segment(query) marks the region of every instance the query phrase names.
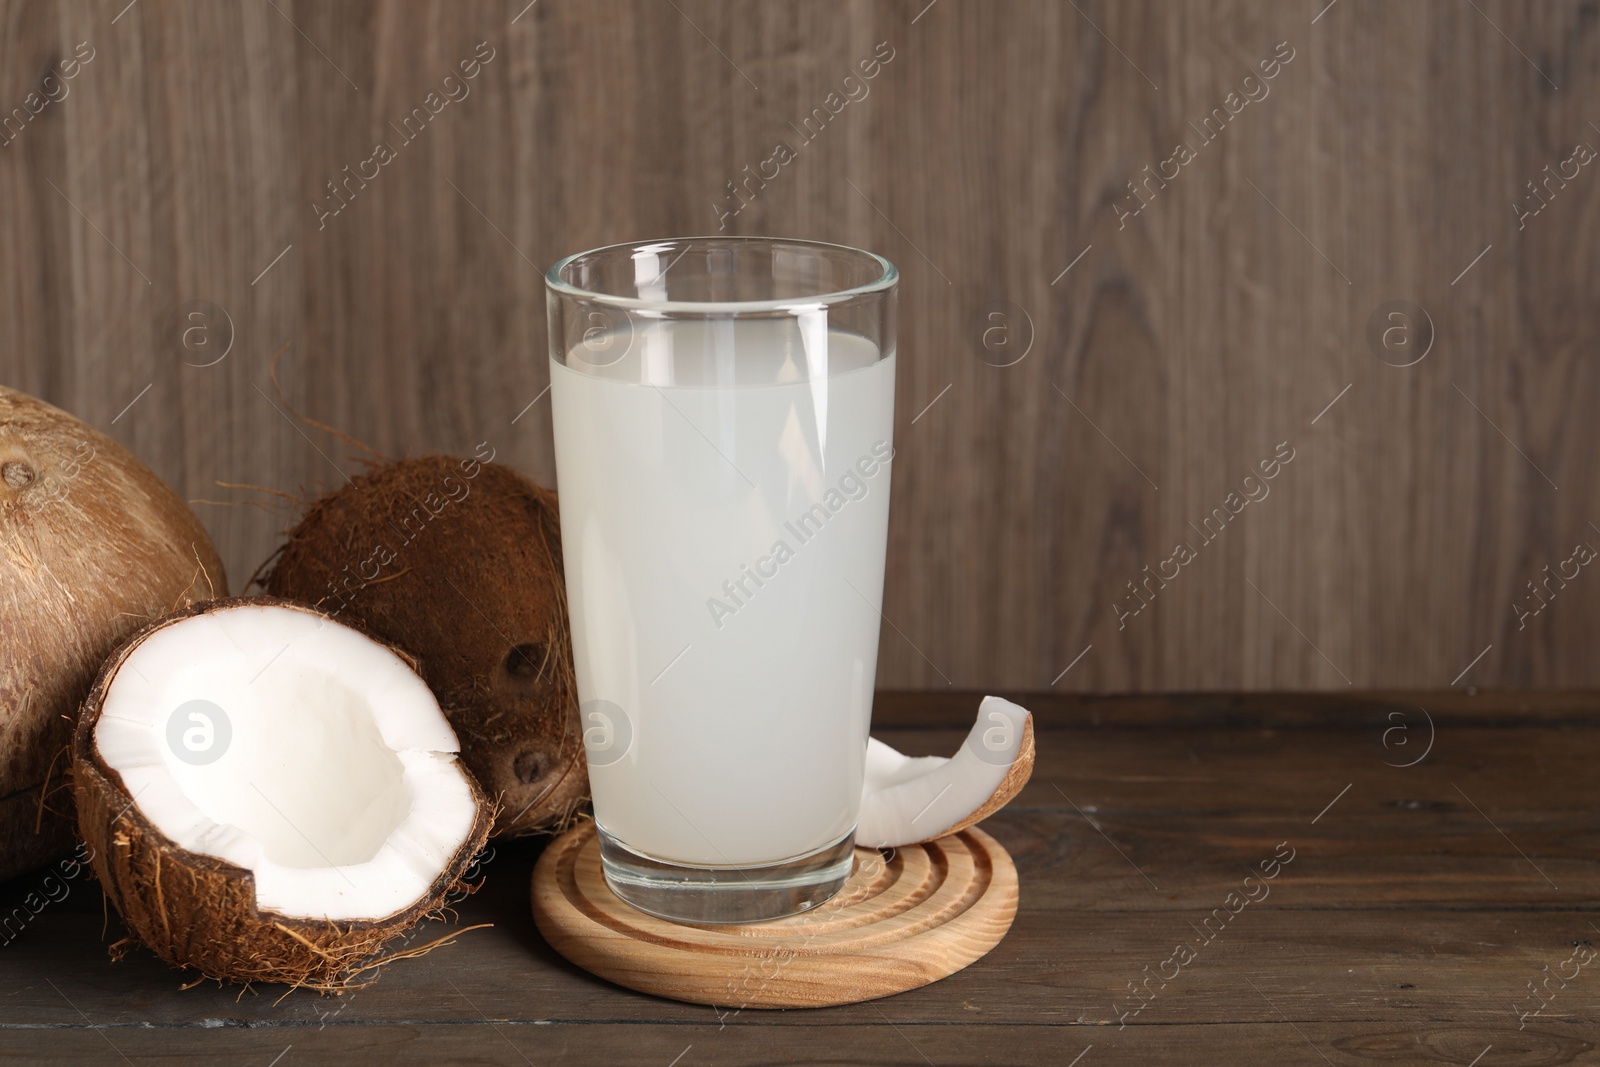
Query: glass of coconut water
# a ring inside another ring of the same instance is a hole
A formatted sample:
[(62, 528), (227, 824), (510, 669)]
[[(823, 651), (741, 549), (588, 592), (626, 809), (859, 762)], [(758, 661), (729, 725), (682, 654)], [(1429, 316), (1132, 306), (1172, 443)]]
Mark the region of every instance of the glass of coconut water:
[(618, 896), (645, 911), (674, 920), (708, 923), (762, 921), (802, 912), (830, 898), (850, 875), (878, 647), (893, 450), (896, 269), (877, 254), (798, 239), (711, 237), (610, 246), (563, 259), (547, 275), (551, 381), (563, 554), (586, 751), (606, 879)]

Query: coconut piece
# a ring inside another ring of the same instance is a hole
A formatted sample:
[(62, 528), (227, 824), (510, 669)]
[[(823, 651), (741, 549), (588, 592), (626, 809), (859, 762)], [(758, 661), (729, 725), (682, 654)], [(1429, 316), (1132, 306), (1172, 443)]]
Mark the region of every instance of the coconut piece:
[(978, 718), (961, 749), (952, 757), (908, 757), (874, 738), (868, 742), (861, 810), (855, 838), (859, 846), (886, 848), (922, 843), (967, 829), (1000, 809), (1021, 790), (1032, 774), (1035, 750), (1031, 712), (1014, 703), (991, 695), (981, 701)]
[(71, 851), (76, 834), (66, 780), (72, 724), (103, 660), (130, 634), (184, 602), (228, 593), (223, 567), (204, 529), (183, 501), (121, 445), (66, 412), (19, 392), (0, 386), (0, 882)]
[(381, 464), (310, 506), (278, 555), (263, 583), (268, 593), (315, 605), (412, 654), (461, 740), (461, 758), (498, 806), (497, 837), (563, 831), (589, 798), (567, 615), (556, 496), (504, 466), (476, 458), (425, 456)]
[(444, 904), (486, 839), (493, 812), (457, 758), (457, 739), (427, 686), (397, 651), (306, 606), (262, 596), (206, 601), (141, 630), (106, 662), (84, 706), (74, 740), (74, 783), (82, 833), (109, 898), (137, 937), (167, 962), (230, 981), (272, 981), (337, 990), (370, 970), (374, 953)]

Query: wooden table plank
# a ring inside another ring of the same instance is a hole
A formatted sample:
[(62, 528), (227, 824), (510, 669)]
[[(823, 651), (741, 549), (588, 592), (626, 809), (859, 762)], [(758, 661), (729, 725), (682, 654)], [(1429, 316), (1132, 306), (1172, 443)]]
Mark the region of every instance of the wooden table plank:
[[(913, 996), (827, 1011), (835, 1023), (931, 1025), (965, 1012), (993, 1023), (1111, 1024), (1141, 1003), (1125, 986), (1159, 970), (1178, 944), (1194, 945), (1196, 958), (1164, 987), (1158, 979), (1143, 995), (1153, 998), (1138, 1020), (1144, 1023), (1271, 1023), (1278, 1009), (1296, 1021), (1374, 1021), (1402, 1017), (1476, 1024), (1519, 1024), (1518, 1011), (1536, 1008), (1525, 986), (1569, 957), (1574, 940), (1600, 941), (1591, 911), (1528, 912), (1478, 909), (1342, 910), (1279, 906), (1277, 892), (1227, 922), (1196, 929), (1208, 912), (1098, 911), (1081, 918), (1024, 912), (1006, 942), (981, 963)], [(692, 1025), (728, 1012), (633, 994), (597, 980), (554, 957), (516, 922), (493, 910), (462, 919), (498, 918), (502, 926), (393, 971), (369, 989), (335, 999), (268, 988), (247, 995), (209, 985), (178, 993), (182, 976), (142, 953), (112, 966), (89, 938), (70, 938), (65, 920), (36, 931), (31, 950), (16, 945), (18, 978), (0, 977), (5, 1026), (81, 1026), (80, 1009), (97, 1024), (116, 1026), (183, 1023), (321, 1025), (458, 1021), (479, 1010), (495, 1020), (529, 1025), (553, 1022), (666, 1022)], [(1557, 992), (1541, 1019), (1600, 1024), (1600, 1002), (1580, 982), (1568, 993)], [(808, 1025), (809, 1012), (766, 1013), (749, 1009), (738, 1016), (759, 1025)], [(1293, 878), (1286, 874), (1277, 890), (1292, 895)], [(1270, 1005), (1251, 989), (1252, 980), (1271, 997)]]
[[(1600, 945), (1600, 829), (1594, 818), (1593, 760), (1600, 751), (1600, 715), (1589, 697), (1556, 694), (1521, 723), (1518, 697), (1427, 695), (1436, 743), (1417, 767), (1392, 767), (1400, 747), (1382, 742), (1396, 698), (1258, 696), (1087, 700), (1024, 697), (1039, 717), (1036, 777), (1011, 808), (984, 824), (1017, 858), (1023, 901), (1013, 933), (985, 960), (934, 986), (880, 1002), (812, 1012), (716, 1011), (613, 988), (560, 960), (538, 938), (526, 900), (537, 844), (503, 844), (484, 866), (485, 889), (462, 905), (455, 925), (494, 924), (422, 959), (398, 964), (374, 986), (341, 998), (205, 987), (179, 991), (185, 977), (139, 949), (112, 965), (104, 947), (122, 932), (86, 876), (0, 948), (0, 1055), (49, 1064), (99, 1056), (203, 1061), (223, 1057), (266, 1063), (292, 1044), (281, 1065), (375, 1057), (395, 1061), (667, 1063), (693, 1045), (680, 1063), (1066, 1063), (1092, 1044), (1080, 1067), (1102, 1062), (1425, 1063), (1494, 1064), (1600, 1063), (1600, 975), (1593, 964), (1537, 1001), (1528, 992), (1584, 943)], [(950, 751), (961, 739), (952, 715), (974, 698), (883, 697), (879, 732), (910, 752)], [(1260, 899), (1229, 914), (1230, 894), (1285, 842), (1294, 852)], [(0, 886), (0, 920), (45, 878), (41, 873)], [(450, 929), (440, 922), (417, 932), (418, 944)], [(1185, 942), (1195, 953), (1181, 968), (1170, 962)]]
[(925, 1067), (929, 1064), (992, 1064), (1007, 1067), (1091, 1067), (1096, 1064), (1224, 1064), (1228, 1067), (1281, 1067), (1299, 1064), (1469, 1064), (1513, 1064), (1523, 1067), (1594, 1062), (1593, 1037), (1570, 1028), (1516, 1029), (1436, 1024), (1350, 1023), (1130, 1026), (1124, 1030), (1080, 1028), (1069, 1035), (1052, 1025), (989, 1026), (963, 1018), (959, 1024), (912, 1026), (816, 1024), (783, 1028), (718, 1024), (601, 1026), (577, 1024), (386, 1024), (377, 1026), (229, 1028), (204, 1030), (122, 1029), (33, 1031), (0, 1044), (0, 1052), (20, 1062), (44, 1065), (119, 1062), (118, 1054), (133, 1063), (256, 1063), (272, 1067), (301, 1063), (375, 1063), (435, 1067), (442, 1063), (526, 1067), (530, 1064), (600, 1063), (617, 1067), (687, 1067), (692, 1064), (827, 1064), (831, 1067)]

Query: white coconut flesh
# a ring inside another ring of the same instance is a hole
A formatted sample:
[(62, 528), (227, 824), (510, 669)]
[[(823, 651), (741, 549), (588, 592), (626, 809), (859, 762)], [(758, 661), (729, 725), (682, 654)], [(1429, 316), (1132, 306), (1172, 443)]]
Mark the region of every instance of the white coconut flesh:
[(108, 686), (94, 741), (105, 764), (119, 773), (133, 804), (159, 831), (184, 851), (217, 858), (253, 873), (257, 908), (291, 917), (342, 921), (383, 919), (423, 900), (471, 835), (476, 813), (474, 792), (456, 757), (458, 740), (427, 685), (391, 650), (349, 628), (310, 613), (279, 606), (249, 604), (193, 616), (154, 632), (126, 657)]
[(1017, 704), (994, 696), (986, 696), (981, 703), (977, 720), (959, 751), (952, 757), (909, 757), (874, 738), (868, 740), (862, 802), (855, 843), (868, 847), (891, 848), (934, 839), (963, 825), (992, 802), (1004, 803), (997, 795), (1006, 784), (1014, 764), (1026, 755), (1022, 750), (1031, 713)]

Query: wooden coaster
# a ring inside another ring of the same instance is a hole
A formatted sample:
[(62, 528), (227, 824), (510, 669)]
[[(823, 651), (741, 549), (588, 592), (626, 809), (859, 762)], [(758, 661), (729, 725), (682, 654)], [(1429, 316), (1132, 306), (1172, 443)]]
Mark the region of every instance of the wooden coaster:
[(538, 861), (532, 881), (533, 911), (538, 927), (549, 944), (574, 964), (617, 984), (654, 995), (701, 1004), (743, 1008), (821, 1007), (871, 1000), (930, 984), (969, 965), (998, 944), (1010, 928), (1018, 904), (1018, 879), (1013, 860), (996, 840), (975, 827), (928, 844), (897, 849), (887, 858), (874, 849), (856, 848), (854, 872), (839, 894), (812, 912), (768, 923), (718, 926), (678, 924), (643, 913), (620, 901), (604, 882), (596, 827), (587, 822), (552, 842)]

